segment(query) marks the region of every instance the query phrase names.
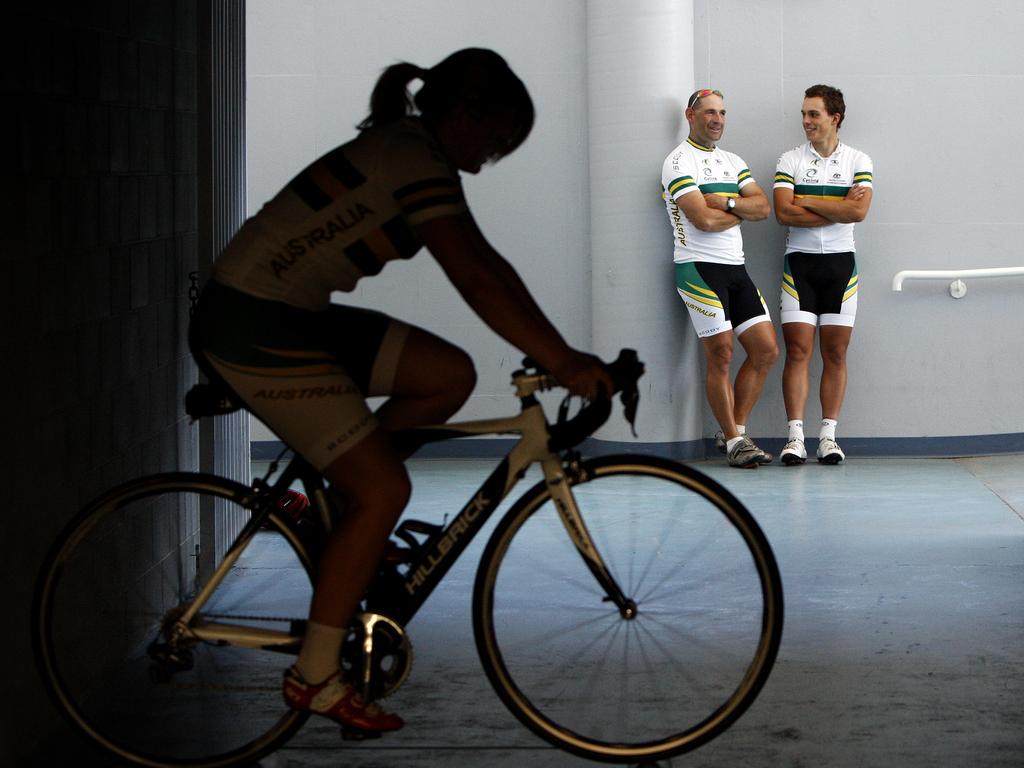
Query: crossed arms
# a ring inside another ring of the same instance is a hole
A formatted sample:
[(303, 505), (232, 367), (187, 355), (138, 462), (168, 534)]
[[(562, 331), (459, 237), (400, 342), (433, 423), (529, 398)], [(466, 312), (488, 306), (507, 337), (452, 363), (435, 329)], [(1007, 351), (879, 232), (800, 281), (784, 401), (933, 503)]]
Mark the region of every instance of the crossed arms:
[(676, 204), (696, 228), (706, 232), (720, 232), (738, 225), (744, 220), (755, 221), (766, 219), (770, 211), (769, 203), (766, 195), (754, 181), (744, 185), (740, 190), (735, 206), (731, 212), (726, 210), (728, 198), (719, 194), (692, 192), (675, 197)]
[(780, 224), (798, 227), (816, 227), (836, 223), (858, 223), (866, 217), (872, 198), (872, 188), (861, 186), (852, 186), (844, 199), (836, 200), (810, 196), (797, 197), (792, 189), (781, 187), (774, 189), (773, 194), (776, 219)]

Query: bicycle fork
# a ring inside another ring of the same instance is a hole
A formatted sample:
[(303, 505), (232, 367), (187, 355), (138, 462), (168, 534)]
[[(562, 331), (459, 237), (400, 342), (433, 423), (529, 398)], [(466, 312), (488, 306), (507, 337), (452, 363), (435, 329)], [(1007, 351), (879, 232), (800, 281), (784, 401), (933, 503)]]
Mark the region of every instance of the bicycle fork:
[(634, 600), (626, 596), (603, 560), (581, 514), (572, 491), (572, 481), (579, 472), (578, 457), (571, 457), (566, 463), (555, 454), (541, 461), (548, 488), (562, 523), (587, 567), (600, 585), (606, 596), (606, 600), (615, 604), (622, 618), (632, 620), (637, 616), (637, 606)]

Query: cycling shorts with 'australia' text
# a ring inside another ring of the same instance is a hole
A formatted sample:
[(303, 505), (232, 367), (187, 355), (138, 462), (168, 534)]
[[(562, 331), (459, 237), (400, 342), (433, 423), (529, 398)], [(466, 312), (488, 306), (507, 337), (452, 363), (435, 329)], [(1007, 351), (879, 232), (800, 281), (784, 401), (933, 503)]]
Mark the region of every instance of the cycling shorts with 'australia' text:
[(210, 280), (201, 297), (192, 324), (192, 347), (198, 358), (205, 359), (257, 417), (316, 468), (323, 470), (378, 426), (365, 397), (389, 395), (409, 326), (384, 314), (365, 309), (335, 305), (315, 311), (254, 297)]
[(762, 322), (770, 322), (770, 316), (762, 295), (753, 283), (744, 266), (691, 261), (675, 264), (677, 290), (687, 307), (698, 337), (703, 338), (731, 330), (738, 336), (753, 325)]

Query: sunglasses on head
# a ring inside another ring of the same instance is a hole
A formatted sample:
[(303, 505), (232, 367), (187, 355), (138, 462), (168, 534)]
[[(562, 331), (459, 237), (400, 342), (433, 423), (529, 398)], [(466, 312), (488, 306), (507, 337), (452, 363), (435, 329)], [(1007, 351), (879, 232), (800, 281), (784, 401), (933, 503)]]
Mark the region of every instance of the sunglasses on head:
[(697, 101), (707, 96), (714, 95), (724, 99), (722, 92), (716, 89), (702, 89), (693, 93), (688, 100), (687, 109), (691, 109)]

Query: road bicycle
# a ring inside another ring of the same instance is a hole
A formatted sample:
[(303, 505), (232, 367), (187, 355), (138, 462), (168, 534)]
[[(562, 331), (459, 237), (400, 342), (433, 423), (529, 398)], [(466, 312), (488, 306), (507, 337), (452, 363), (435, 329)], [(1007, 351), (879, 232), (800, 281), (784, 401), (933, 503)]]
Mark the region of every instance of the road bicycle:
[[(369, 701), (397, 691), (410, 674), (413, 652), (405, 627), (530, 466), (538, 463), (544, 476), (511, 505), (496, 526), (480, 559), (472, 597), (473, 628), (480, 662), (497, 695), (525, 727), (557, 747), (588, 759), (617, 763), (658, 761), (693, 749), (722, 733), (750, 706), (767, 679), (779, 646), (783, 621), (782, 583), (770, 545), (749, 511), (725, 488), (689, 466), (663, 458), (628, 454), (583, 458), (576, 447), (610, 417), (611, 399), (573, 405), (567, 396), (551, 423), (537, 394), (558, 384), (529, 361), (511, 379), (522, 408), (515, 417), (455, 423), (393, 435), (406, 450), (431, 441), (482, 434), (519, 435), (507, 455), (447, 525), (410, 519), (401, 523), (351, 626), (340, 665)], [(320, 474), (298, 456), (250, 486), (201, 472), (156, 474), (120, 485), (91, 502), (67, 525), (48, 555), (35, 590), (33, 640), (43, 679), (60, 710), (86, 736), (128, 763), (149, 766), (234, 766), (248, 764), (278, 748), (302, 726), (308, 715), (287, 708), (281, 696), (281, 674), (301, 645), (319, 546), (338, 511)], [(634, 422), (643, 365), (626, 349), (610, 367), (627, 420)], [(209, 575), (202, 572), (197, 545), (205, 525), (228, 527), (240, 528)], [(186, 407), (195, 417), (238, 409), (227, 392), (197, 384)], [(301, 482), (316, 518), (313, 534), (283, 509)]]

